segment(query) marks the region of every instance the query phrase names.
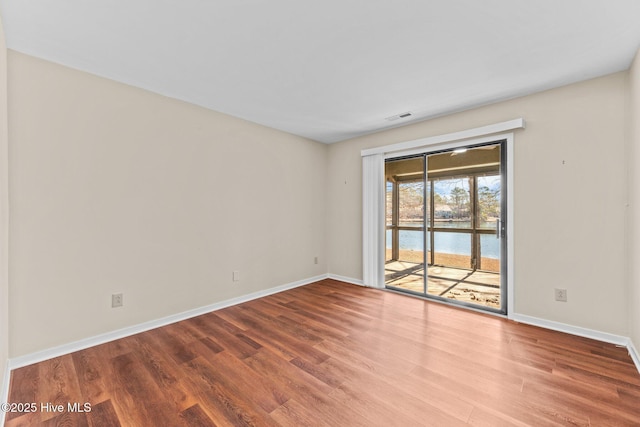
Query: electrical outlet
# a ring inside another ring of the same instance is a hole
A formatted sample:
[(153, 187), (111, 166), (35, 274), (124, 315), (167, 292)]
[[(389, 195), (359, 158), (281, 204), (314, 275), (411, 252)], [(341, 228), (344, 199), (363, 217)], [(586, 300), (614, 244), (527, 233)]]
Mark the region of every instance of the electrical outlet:
[(567, 291), (566, 289), (562, 289), (556, 288), (555, 291), (555, 299), (556, 301), (567, 302)]
[(240, 280), (239, 271), (233, 271), (232, 274), (232, 279), (235, 283), (236, 282)]
[(112, 294), (112, 308), (120, 307), (123, 306), (123, 295), (122, 293), (118, 293), (116, 294)]
[(316, 257), (318, 256), (314, 257), (314, 264), (318, 264), (318, 257)]

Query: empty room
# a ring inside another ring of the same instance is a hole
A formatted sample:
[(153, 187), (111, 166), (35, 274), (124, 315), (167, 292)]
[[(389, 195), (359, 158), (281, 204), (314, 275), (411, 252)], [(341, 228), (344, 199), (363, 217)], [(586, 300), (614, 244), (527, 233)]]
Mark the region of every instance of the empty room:
[(0, 426), (640, 426), (640, 24), (640, 1), (629, 0), (293, 1), (42, 1), (0, 0)]

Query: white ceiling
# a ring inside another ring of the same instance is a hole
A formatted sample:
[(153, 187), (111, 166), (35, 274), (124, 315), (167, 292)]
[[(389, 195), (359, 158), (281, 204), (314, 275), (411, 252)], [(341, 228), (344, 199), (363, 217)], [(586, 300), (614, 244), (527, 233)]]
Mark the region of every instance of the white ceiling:
[[(330, 143), (400, 125), (627, 69), (640, 43), (640, 0), (320, 0), (0, 0), (8, 48), (315, 140)], [(411, 111), (410, 118), (389, 121), (384, 118)]]

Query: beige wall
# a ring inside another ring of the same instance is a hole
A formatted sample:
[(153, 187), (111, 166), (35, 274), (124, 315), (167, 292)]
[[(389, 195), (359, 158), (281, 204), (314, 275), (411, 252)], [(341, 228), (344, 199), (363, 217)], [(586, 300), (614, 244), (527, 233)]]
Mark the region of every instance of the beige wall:
[[(355, 279), (362, 279), (361, 149), (467, 129), (523, 116), (528, 129), (516, 132), (515, 166), (515, 309), (517, 313), (627, 336), (629, 321), (638, 326), (639, 288), (633, 288), (631, 305), (626, 304), (624, 207), (626, 198), (624, 121), (627, 73), (621, 73), (327, 146), (10, 51), (9, 55), (10, 173), (11, 215), (10, 357), (14, 357), (327, 272)], [(123, 291), (125, 307), (110, 309), (110, 294)], [(568, 288), (568, 303), (552, 300), (554, 287)], [(241, 282), (231, 282), (231, 271), (240, 270)], [(636, 344), (640, 327), (633, 331)]]
[(637, 169), (640, 164), (640, 52), (639, 50), (629, 71), (629, 154), (628, 158), (629, 186), (628, 238), (629, 247), (627, 253), (627, 259), (629, 270), (629, 314), (630, 336), (636, 348), (640, 350), (640, 265), (639, 261), (640, 257), (640, 173)]
[[(10, 177), (11, 211), (10, 356), (15, 357), (242, 295), (326, 273), (325, 250), (325, 225), (327, 146), (21, 54), (9, 50)], [(112, 309), (109, 301), (113, 292), (124, 292), (124, 308)], [(232, 270), (240, 271), (240, 282), (232, 282)]]
[[(329, 149), (328, 228), (331, 232), (328, 243), (329, 269), (330, 273), (362, 280), (361, 149), (379, 146), (462, 130), (521, 117), (527, 121), (527, 129), (515, 132), (515, 312), (521, 314), (625, 336), (628, 332), (624, 250), (626, 185), (625, 174), (625, 97), (627, 73), (624, 72), (544, 92), (331, 145)], [(555, 302), (553, 290), (556, 286), (568, 289), (568, 303)]]
[(0, 388), (3, 383), (9, 352), (9, 307), (8, 303), (9, 291), (7, 264), (8, 254), (8, 232), (7, 179), (8, 175), (7, 168), (8, 143), (7, 96), (7, 53), (2, 22), (0, 17)]

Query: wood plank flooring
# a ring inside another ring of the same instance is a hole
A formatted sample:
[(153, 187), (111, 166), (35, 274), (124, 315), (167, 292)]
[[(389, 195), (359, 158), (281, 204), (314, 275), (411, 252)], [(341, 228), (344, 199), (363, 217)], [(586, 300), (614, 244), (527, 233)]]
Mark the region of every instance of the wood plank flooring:
[[(330, 280), (315, 283), (15, 370), (11, 379), (9, 402), (38, 404), (35, 413), (6, 413), (6, 426), (456, 426), (461, 425), (492, 426), (640, 426), (640, 376), (624, 348), (555, 332), (389, 292), (368, 289)], [(68, 403), (90, 404), (90, 412), (69, 412)], [(41, 404), (63, 405), (63, 411), (42, 411)]]

